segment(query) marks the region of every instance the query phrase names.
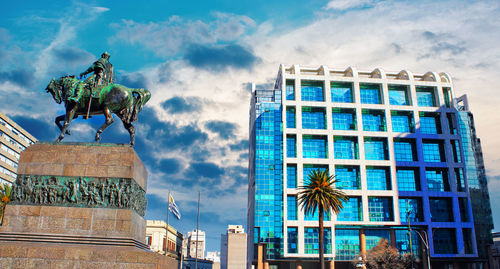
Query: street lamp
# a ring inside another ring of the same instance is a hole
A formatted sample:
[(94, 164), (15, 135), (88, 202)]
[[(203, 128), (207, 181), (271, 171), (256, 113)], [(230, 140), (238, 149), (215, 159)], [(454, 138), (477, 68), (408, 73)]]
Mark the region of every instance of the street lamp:
[[(427, 255), (427, 259), (428, 269), (431, 269), (430, 259), (430, 255), (429, 244), (427, 232), (425, 230), (421, 231), (416, 230), (416, 232), (419, 236), (421, 239), (423, 243), (426, 248)], [(423, 232), (425, 237), (425, 240), (424, 238), (421, 234), (421, 232)]]

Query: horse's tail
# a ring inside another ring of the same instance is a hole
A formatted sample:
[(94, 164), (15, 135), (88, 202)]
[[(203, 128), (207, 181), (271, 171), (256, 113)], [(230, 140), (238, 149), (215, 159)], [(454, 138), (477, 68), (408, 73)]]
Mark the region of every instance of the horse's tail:
[(133, 108), (130, 114), (129, 113), (128, 123), (133, 122), (137, 120), (137, 115), (142, 109), (144, 105), (147, 101), (149, 101), (151, 95), (149, 91), (144, 89), (131, 89), (134, 100), (133, 101)]

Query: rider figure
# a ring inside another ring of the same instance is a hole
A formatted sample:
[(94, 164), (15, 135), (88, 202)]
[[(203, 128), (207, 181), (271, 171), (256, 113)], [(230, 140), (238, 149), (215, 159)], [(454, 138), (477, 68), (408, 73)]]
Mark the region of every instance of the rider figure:
[(113, 65), (109, 62), (110, 54), (107, 52), (103, 52), (100, 59), (95, 62), (85, 71), (80, 74), (80, 78), (92, 72), (95, 74), (93, 89), (94, 91), (98, 86), (102, 85), (106, 85), (114, 82), (114, 78)]

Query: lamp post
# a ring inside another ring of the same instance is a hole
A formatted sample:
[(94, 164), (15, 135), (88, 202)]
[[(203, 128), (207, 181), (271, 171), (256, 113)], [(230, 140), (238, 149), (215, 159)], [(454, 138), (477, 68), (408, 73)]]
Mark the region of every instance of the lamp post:
[(411, 268), (414, 269), (413, 256), (412, 238), (412, 230), (410, 222), (410, 215), (412, 212), (412, 211), (409, 206), (409, 198), (407, 201), (407, 219), (408, 227), (409, 233), (408, 231), (409, 237), (409, 242), (411, 258)]
[(423, 232), (425, 236), (425, 240), (423, 236), (422, 236), (420, 231), (416, 230), (416, 232), (422, 240), (423, 243), (426, 248), (427, 255), (427, 259), (428, 269), (431, 269), (430, 259), (430, 255), (429, 244), (427, 232), (425, 230), (421, 231)]

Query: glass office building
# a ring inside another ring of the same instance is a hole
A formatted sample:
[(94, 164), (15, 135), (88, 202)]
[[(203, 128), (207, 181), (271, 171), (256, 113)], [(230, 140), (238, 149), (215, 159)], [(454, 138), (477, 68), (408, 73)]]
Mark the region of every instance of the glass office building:
[[(265, 245), (265, 259), (272, 268), (301, 264), (306, 269), (318, 255), (318, 217), (305, 215), (297, 202), (298, 189), (304, 185), (311, 169), (323, 169), (336, 176), (338, 188), (342, 188), (350, 198), (339, 215), (328, 213), (325, 217), (325, 257), (342, 265), (351, 261), (362, 251), (368, 251), (383, 238), (402, 253), (412, 252), (423, 258), (427, 253), (419, 235), (428, 235), (431, 264), (445, 266), (454, 262), (475, 263), (487, 262), (483, 253), (483, 244), (489, 243), (487, 235), (492, 229), (491, 212), (480, 146), (468, 108), (460, 104), (465, 97), (454, 98), (451, 77), (445, 73), (414, 74), (405, 70), (398, 73), (391, 73), (378, 69), (371, 72), (362, 72), (350, 67), (345, 70), (330, 69), (325, 66), (314, 68), (281, 65), (274, 89), (252, 91), (250, 115), (250, 142), (248, 220), (249, 236), (248, 265), (256, 264), (258, 257), (257, 245)], [(412, 226), (412, 243), (410, 247), (408, 224)], [(477, 199), (481, 199), (482, 208), (476, 207)]]

